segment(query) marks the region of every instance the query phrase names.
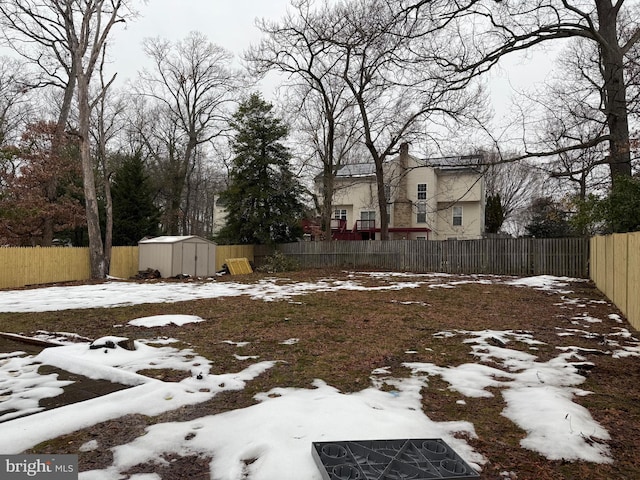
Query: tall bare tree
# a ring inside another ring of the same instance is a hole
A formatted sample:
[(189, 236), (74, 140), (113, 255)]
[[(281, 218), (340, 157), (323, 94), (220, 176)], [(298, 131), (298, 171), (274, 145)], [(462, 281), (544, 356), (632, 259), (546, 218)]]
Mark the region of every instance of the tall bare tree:
[[(262, 20), (257, 23), (265, 38), (245, 55), (255, 74), (262, 75), (272, 70), (285, 75), (289, 102), (295, 110), (293, 118), (302, 143), (311, 147), (309, 157), (318, 161), (321, 167), (322, 203), (319, 207), (324, 238), (331, 240), (332, 202), (336, 175), (360, 135), (353, 116), (354, 106), (353, 99), (346, 85), (341, 78), (342, 69), (340, 62), (343, 53), (332, 47), (331, 38), (338, 34), (338, 25), (330, 17), (319, 15), (312, 0), (292, 1), (293, 13), (288, 14), (279, 22)], [(328, 8), (329, 4), (325, 0), (319, 8)]]
[(597, 54), (597, 65), (601, 73), (602, 83), (598, 87), (606, 129), (595, 136), (553, 149), (526, 152), (528, 156), (552, 156), (566, 151), (583, 149), (602, 143), (608, 146), (607, 163), (613, 182), (618, 175), (630, 176), (632, 171), (630, 149), (627, 86), (625, 79), (625, 65), (633, 58), (640, 36), (639, 12), (630, 1), (620, 0), (541, 0), (523, 2), (516, 0), (466, 0), (462, 2), (439, 2), (427, 0), (400, 0), (408, 19), (415, 15), (431, 17), (438, 8), (441, 18), (448, 18), (448, 25), (452, 32), (451, 43), (456, 44), (459, 54), (454, 57), (439, 55), (434, 59), (445, 67), (474, 74), (489, 70), (506, 55), (560, 39), (579, 38), (592, 43)]
[[(79, 137), (89, 241), (91, 276), (95, 278), (104, 278), (106, 274), (104, 248), (99, 221), (97, 195), (94, 174), (94, 164), (91, 154), (90, 121), (91, 113), (97, 99), (90, 95), (91, 81), (112, 29), (117, 24), (125, 21), (126, 17), (131, 14), (127, 0), (12, 0), (0, 3), (0, 13), (9, 40), (16, 50), (39, 65), (52, 78), (61, 80), (65, 92), (63, 104), (57, 124), (58, 133), (64, 129), (75, 91), (78, 111), (78, 123), (77, 132)], [(58, 74), (59, 69), (65, 74), (62, 78)]]
[[(548, 164), (551, 177), (567, 181), (574, 190), (579, 201), (584, 201), (588, 193), (596, 191), (603, 192), (610, 187), (611, 176), (606, 167), (609, 165), (608, 145), (604, 142), (591, 145), (576, 150), (567, 148), (576, 145), (588, 145), (592, 140), (606, 136), (608, 131), (606, 112), (603, 106), (605, 95), (603, 88), (604, 83), (597, 45), (582, 38), (575, 38), (562, 52), (558, 60), (554, 80), (544, 88), (537, 102), (538, 110), (542, 110), (545, 128), (540, 141), (550, 151), (560, 151)], [(634, 71), (633, 65), (638, 61), (636, 57), (625, 62), (625, 77), (627, 96), (627, 112), (631, 121), (638, 119), (638, 96), (640, 88), (638, 73)]]
[(91, 129), (92, 143), (94, 147), (93, 152), (97, 166), (96, 170), (100, 175), (97, 180), (98, 190), (103, 192), (104, 199), (105, 219), (104, 246), (105, 269), (109, 272), (113, 239), (113, 205), (111, 191), (111, 178), (115, 169), (110, 160), (109, 146), (125, 128), (124, 117), (126, 99), (123, 94), (113, 91), (113, 87), (110, 88), (104, 74), (105, 56), (107, 50), (103, 49), (103, 55), (99, 70), (99, 85), (97, 89), (99, 93), (92, 112), (91, 123)]
[(28, 100), (27, 89), (25, 85), (27, 78), (24, 71), (24, 64), (16, 59), (8, 57), (2, 56), (0, 58), (0, 146), (13, 143), (17, 141), (21, 127), (24, 127), (28, 121), (28, 115), (31, 109)]
[(335, 27), (329, 40), (340, 58), (341, 77), (353, 97), (359, 116), (365, 145), (375, 166), (381, 239), (388, 239), (388, 219), (386, 185), (384, 164), (389, 157), (399, 152), (401, 143), (426, 143), (426, 124), (439, 126), (441, 136), (449, 121), (475, 120), (479, 118), (484, 96), (480, 88), (472, 88), (473, 75), (459, 75), (456, 71), (443, 69), (433, 58), (449, 51), (448, 36), (440, 17), (398, 15), (398, 2), (385, 0), (355, 0), (345, 4), (338, 4), (332, 9), (323, 10)]
[[(487, 199), (499, 199), (502, 216), (502, 222), (497, 230), (503, 231), (508, 230), (510, 234), (518, 231), (517, 224), (534, 197), (540, 196), (547, 175), (539, 166), (535, 166), (531, 161), (523, 160), (519, 162), (507, 162), (506, 160), (517, 155), (509, 152), (488, 151), (490, 152), (482, 152), (485, 164), (485, 190)], [(505, 228), (499, 229), (504, 224)]]
[[(138, 87), (138, 93), (149, 99), (151, 103), (159, 106), (159, 114), (167, 116), (166, 120), (175, 125), (174, 142), (166, 149), (165, 166), (164, 170), (168, 176), (167, 189), (169, 198), (166, 208), (166, 228), (169, 234), (178, 234), (181, 228), (180, 213), (189, 174), (195, 168), (197, 149), (228, 130), (227, 120), (230, 116), (230, 107), (238, 98), (238, 92), (244, 84), (242, 75), (231, 67), (232, 55), (221, 47), (212, 43), (201, 33), (193, 32), (183, 40), (174, 44), (162, 39), (149, 39), (144, 42), (145, 51), (153, 63), (153, 70), (141, 72)], [(164, 159), (158, 155), (159, 162)]]

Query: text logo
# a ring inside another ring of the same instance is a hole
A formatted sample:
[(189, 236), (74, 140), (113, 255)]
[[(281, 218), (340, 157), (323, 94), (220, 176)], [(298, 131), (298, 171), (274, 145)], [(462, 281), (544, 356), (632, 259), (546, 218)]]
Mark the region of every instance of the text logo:
[(0, 478), (3, 480), (27, 480), (31, 479), (40, 480), (78, 480), (78, 455), (0, 455)]

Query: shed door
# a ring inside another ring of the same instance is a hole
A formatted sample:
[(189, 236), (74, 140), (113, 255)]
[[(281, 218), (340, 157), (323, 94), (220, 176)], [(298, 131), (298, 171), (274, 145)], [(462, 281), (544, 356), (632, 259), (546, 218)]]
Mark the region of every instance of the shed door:
[(192, 276), (196, 276), (196, 266), (197, 248), (197, 244), (193, 243), (183, 243), (182, 268), (182, 273)]
[(209, 256), (209, 244), (203, 243), (197, 244), (195, 262), (195, 276), (206, 276), (210, 275), (208, 264)]

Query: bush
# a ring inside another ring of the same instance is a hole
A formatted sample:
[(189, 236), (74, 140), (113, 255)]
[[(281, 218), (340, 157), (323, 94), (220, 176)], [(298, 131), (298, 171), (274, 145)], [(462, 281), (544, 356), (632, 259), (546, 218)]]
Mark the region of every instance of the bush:
[(265, 258), (265, 263), (256, 269), (257, 271), (267, 273), (275, 273), (296, 270), (300, 267), (297, 261), (289, 258), (277, 250), (273, 255)]
[(620, 176), (615, 179), (613, 187), (608, 197), (604, 200), (603, 205), (605, 221), (608, 227), (608, 233), (623, 233), (640, 231), (640, 178), (636, 177)]

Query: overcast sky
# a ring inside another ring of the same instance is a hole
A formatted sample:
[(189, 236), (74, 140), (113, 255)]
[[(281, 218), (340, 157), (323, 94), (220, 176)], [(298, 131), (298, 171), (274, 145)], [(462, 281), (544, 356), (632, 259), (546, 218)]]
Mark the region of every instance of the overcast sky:
[[(212, 42), (225, 48), (239, 57), (251, 44), (259, 41), (261, 35), (255, 24), (256, 18), (281, 19), (285, 14), (291, 0), (149, 0), (146, 5), (139, 6), (140, 17), (128, 24), (126, 29), (117, 28), (112, 38), (115, 43), (112, 53), (114, 63), (113, 68), (119, 72), (119, 85), (127, 78), (134, 78), (146, 61), (141, 44), (143, 39), (149, 37), (158, 37), (174, 40), (184, 39), (192, 30), (204, 33)], [(512, 58), (505, 62), (505, 67), (493, 73), (490, 81), (490, 85), (496, 107), (502, 115), (508, 104), (512, 86), (519, 88), (530, 88), (544, 80), (551, 62), (548, 55), (541, 54), (530, 58), (520, 59)], [(262, 88), (264, 94), (270, 96), (275, 85), (273, 77)]]
[(113, 67), (118, 71), (119, 83), (128, 78), (133, 78), (146, 62), (146, 58), (142, 50), (142, 41), (149, 37), (159, 37), (174, 41), (183, 39), (192, 31), (202, 32), (214, 43), (223, 47), (238, 57), (253, 43), (259, 41), (261, 35), (254, 22), (258, 18), (279, 19), (285, 15), (290, 0), (148, 0), (147, 4), (138, 7), (140, 17), (129, 22), (125, 29), (117, 28), (113, 33), (114, 47), (112, 51)]

